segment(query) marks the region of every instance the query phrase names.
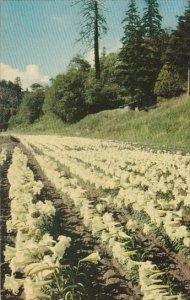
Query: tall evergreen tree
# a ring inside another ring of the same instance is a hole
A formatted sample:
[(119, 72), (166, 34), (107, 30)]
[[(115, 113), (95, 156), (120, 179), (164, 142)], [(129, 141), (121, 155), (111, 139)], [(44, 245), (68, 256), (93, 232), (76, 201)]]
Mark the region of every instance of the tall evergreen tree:
[(96, 78), (100, 80), (100, 69), (99, 48), (99, 40), (103, 35), (107, 33), (107, 24), (106, 19), (104, 16), (104, 0), (80, 0), (76, 2), (81, 4), (81, 11), (83, 18), (81, 25), (81, 28), (79, 41), (81, 41), (85, 43), (89, 50), (90, 49), (94, 49), (94, 56), (95, 64)]
[(124, 20), (122, 22), (124, 25), (124, 36), (121, 40), (123, 44), (121, 50), (119, 54), (119, 58), (118, 73), (119, 79), (125, 87), (126, 95), (130, 100), (137, 102), (138, 107), (144, 106), (146, 101), (145, 87), (145, 80), (146, 56), (146, 49), (144, 43), (144, 33), (141, 19), (138, 12), (135, 0), (130, 0), (127, 11), (126, 11)]
[(142, 24), (136, 4), (136, 0), (130, 0), (128, 7), (128, 9), (126, 12), (125, 17), (122, 22), (123, 25), (124, 23), (124, 36), (121, 40), (123, 44), (124, 45), (125, 45), (131, 41), (134, 41), (134, 39), (139, 38), (139, 30), (141, 27), (141, 22)]
[(145, 36), (151, 38), (156, 38), (160, 35), (162, 31), (161, 26), (162, 17), (159, 12), (159, 5), (157, 0), (145, 0), (146, 4), (146, 6), (144, 10), (143, 22), (143, 26), (145, 30)]
[(164, 32), (161, 28), (161, 22), (162, 18), (159, 13), (157, 0), (146, 0), (146, 6), (144, 10), (143, 18), (141, 19), (138, 12), (135, 0), (130, 0), (123, 23), (124, 23), (124, 36), (122, 40), (123, 45), (119, 57), (120, 61), (119, 68), (119, 75), (125, 85), (127, 96), (137, 103), (139, 107), (143, 107), (150, 106), (156, 103), (156, 96), (154, 93), (154, 88), (157, 76), (162, 66), (161, 58), (162, 54), (164, 37), (163, 39)]
[(146, 76), (148, 83), (149, 83), (147, 93), (147, 104), (148, 106), (152, 105), (156, 103), (156, 97), (154, 94), (154, 88), (156, 80), (163, 63), (161, 59), (164, 46), (165, 39), (163, 39), (164, 35), (164, 32), (161, 27), (162, 17), (159, 12), (159, 7), (158, 0), (145, 0), (147, 6), (144, 8), (143, 23), (144, 33), (146, 48), (147, 63)]
[(176, 30), (174, 30), (169, 41), (165, 56), (165, 63), (178, 72), (185, 81), (187, 77), (187, 71), (189, 67), (190, 69), (190, 3), (189, 1), (184, 14), (184, 15), (179, 17), (178, 20), (178, 24)]

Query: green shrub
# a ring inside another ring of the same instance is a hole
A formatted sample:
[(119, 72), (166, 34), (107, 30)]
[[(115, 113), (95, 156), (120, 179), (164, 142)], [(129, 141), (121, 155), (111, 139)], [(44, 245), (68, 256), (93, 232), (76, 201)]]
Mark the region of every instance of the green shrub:
[(24, 125), (31, 124), (42, 115), (42, 107), (44, 100), (44, 91), (42, 90), (38, 90), (34, 92), (29, 92), (24, 95), (26, 96), (24, 96), (18, 111), (15, 117), (11, 118), (9, 124), (9, 128), (10, 128), (16, 125)]
[(183, 89), (184, 82), (183, 81), (179, 74), (174, 70), (172, 70), (169, 66), (165, 65), (164, 65), (159, 74), (155, 85), (154, 91), (156, 95), (165, 98), (170, 98), (178, 96), (182, 93)]

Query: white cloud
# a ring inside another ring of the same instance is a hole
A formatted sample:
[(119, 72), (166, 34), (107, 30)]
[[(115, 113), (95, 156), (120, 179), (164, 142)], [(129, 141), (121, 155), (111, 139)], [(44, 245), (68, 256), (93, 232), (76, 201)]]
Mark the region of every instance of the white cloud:
[(20, 77), (21, 78), (22, 88), (24, 89), (29, 88), (32, 84), (38, 82), (36, 83), (46, 84), (49, 82), (49, 78), (46, 74), (45, 76), (41, 74), (38, 66), (34, 64), (27, 65), (24, 71), (14, 68), (9, 65), (1, 63), (0, 64), (0, 80), (11, 80), (13, 83), (16, 77)]

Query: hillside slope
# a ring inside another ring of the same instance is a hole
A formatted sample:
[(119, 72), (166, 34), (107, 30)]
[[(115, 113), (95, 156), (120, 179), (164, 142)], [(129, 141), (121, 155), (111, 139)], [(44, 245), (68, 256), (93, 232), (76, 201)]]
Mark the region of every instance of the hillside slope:
[(185, 147), (190, 148), (190, 97), (183, 95), (181, 97), (160, 103), (158, 108), (148, 112), (140, 111), (127, 111), (123, 109), (118, 109), (110, 111), (104, 111), (93, 115), (89, 115), (79, 122), (72, 125), (66, 125), (59, 119), (53, 115), (44, 115), (39, 121), (23, 131), (28, 133), (37, 134), (57, 134), (75, 136), (80, 136), (107, 139), (120, 140), (132, 143), (171, 147)]

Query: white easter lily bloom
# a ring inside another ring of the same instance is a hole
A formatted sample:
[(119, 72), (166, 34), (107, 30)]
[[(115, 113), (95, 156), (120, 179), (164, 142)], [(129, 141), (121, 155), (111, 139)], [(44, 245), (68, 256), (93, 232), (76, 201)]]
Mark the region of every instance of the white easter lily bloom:
[(21, 286), (23, 285), (24, 281), (23, 279), (16, 279), (13, 274), (10, 276), (6, 274), (5, 277), (4, 287), (5, 289), (10, 291), (15, 295), (17, 295)]
[(7, 232), (9, 233), (14, 231), (15, 228), (12, 223), (12, 220), (7, 220), (6, 223)]
[(94, 216), (96, 217), (93, 217), (92, 222), (92, 226), (91, 224), (92, 228), (92, 234), (94, 235), (98, 233), (100, 231), (101, 231), (106, 228), (106, 227), (102, 220), (102, 217), (98, 216)]
[(187, 230), (187, 227), (183, 225), (183, 226), (178, 227), (176, 230), (176, 236), (179, 238), (187, 238), (189, 234)]
[(189, 248), (190, 246), (190, 237), (185, 237), (183, 240), (183, 244), (187, 247)]
[(36, 203), (36, 207), (40, 213), (41, 211), (41, 213), (46, 215), (49, 216), (54, 216), (56, 211), (56, 210), (52, 202), (48, 200), (45, 200), (45, 202), (39, 201)]
[(151, 232), (151, 228), (150, 224), (144, 224), (143, 228), (143, 232), (146, 234), (149, 234)]
[(108, 242), (110, 238), (112, 238), (114, 235), (109, 232), (110, 233), (108, 233), (104, 231), (102, 232), (100, 237), (103, 243), (106, 242)]
[(39, 299), (43, 297), (49, 299), (51, 299), (50, 296), (47, 295), (42, 292), (42, 287), (49, 284), (51, 281), (52, 280), (46, 281), (42, 281), (34, 282), (28, 277), (27, 277), (24, 282), (24, 290), (25, 300), (34, 300)]
[(7, 245), (6, 244), (4, 253), (5, 261), (6, 262), (7, 262), (11, 260), (12, 258), (16, 256), (16, 249), (13, 247)]
[(138, 225), (136, 221), (131, 219), (127, 222), (126, 227), (128, 229), (134, 231), (138, 228)]
[(120, 238), (125, 239), (133, 239), (131, 237), (124, 232), (120, 230), (119, 229), (118, 235)]
[(93, 253), (84, 258), (79, 261), (82, 262), (90, 262), (95, 264), (99, 263), (97, 262), (100, 261), (101, 258), (100, 257), (98, 252), (94, 252), (96, 253)]
[(71, 239), (70, 237), (63, 236), (59, 236), (58, 239), (59, 242), (56, 243), (55, 246), (51, 247), (47, 247), (53, 252), (53, 256), (56, 258), (61, 259), (63, 256), (66, 250), (70, 245)]
[(105, 205), (100, 203), (96, 205), (96, 208), (99, 213), (102, 213), (105, 207)]

